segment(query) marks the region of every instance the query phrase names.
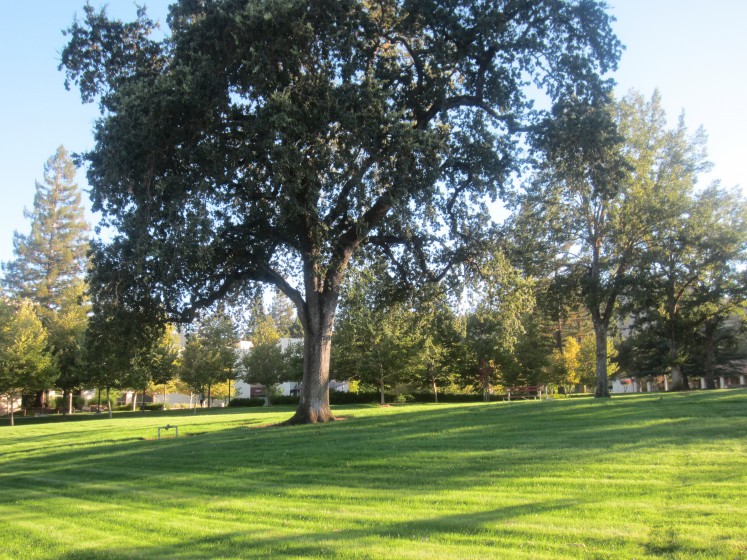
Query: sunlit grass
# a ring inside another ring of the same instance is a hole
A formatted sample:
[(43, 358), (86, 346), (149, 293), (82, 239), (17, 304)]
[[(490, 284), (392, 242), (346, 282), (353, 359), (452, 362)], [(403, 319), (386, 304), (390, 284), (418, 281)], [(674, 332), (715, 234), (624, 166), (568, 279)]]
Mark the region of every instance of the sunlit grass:
[[(395, 407), (337, 407), (334, 413), (348, 419), (325, 426), (261, 427), (288, 418), (290, 408), (209, 411), (197, 414), (131, 413), (85, 421), (36, 423), (22, 418), (16, 428), (0, 427), (0, 558), (58, 559), (173, 558), (735, 558), (747, 558), (747, 391), (619, 397), (606, 402), (572, 401), (422, 405)], [(156, 441), (157, 427), (178, 424), (181, 438), (173, 439), (173, 430)]]

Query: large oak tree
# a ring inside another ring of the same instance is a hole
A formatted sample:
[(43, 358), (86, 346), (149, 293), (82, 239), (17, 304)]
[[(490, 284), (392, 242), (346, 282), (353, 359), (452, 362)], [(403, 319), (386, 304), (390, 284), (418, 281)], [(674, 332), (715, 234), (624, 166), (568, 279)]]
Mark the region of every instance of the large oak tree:
[(392, 271), (408, 282), (445, 277), (464, 256), (489, 218), (486, 206), (516, 169), (519, 131), (536, 117), (526, 92), (532, 83), (554, 100), (571, 92), (585, 97), (609, 86), (598, 77), (614, 67), (621, 51), (603, 2), (591, 0), (380, 0), (180, 0), (170, 8), (167, 37), (159, 41), (151, 34), (155, 26), (142, 9), (134, 23), (114, 21), (87, 5), (84, 19), (73, 24), (61, 60), (69, 81), (79, 85), (84, 101), (99, 100), (102, 116), (95, 126), (96, 146), (86, 156), (94, 206), (117, 232), (110, 241), (96, 246), (92, 282), (93, 295), (157, 320), (162, 315), (188, 322), (196, 310), (259, 281), (274, 284), (294, 302), (303, 327), (305, 367), (301, 401), (293, 423), (333, 420), (328, 403), (328, 376), (331, 336), (342, 278), (353, 254), (366, 246), (390, 259)]

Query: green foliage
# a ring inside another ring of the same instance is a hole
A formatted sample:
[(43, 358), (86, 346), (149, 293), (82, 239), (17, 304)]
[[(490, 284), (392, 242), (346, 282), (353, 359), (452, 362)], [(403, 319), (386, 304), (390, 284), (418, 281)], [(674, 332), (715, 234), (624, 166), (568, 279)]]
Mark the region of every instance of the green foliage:
[[(48, 348), (48, 336), (31, 303), (27, 301), (14, 303), (0, 296), (0, 398), (6, 398), (10, 403), (24, 391), (43, 389), (53, 383), (59, 374)], [(12, 407), (11, 408), (11, 423), (13, 422)]]
[(273, 388), (288, 377), (288, 369), (284, 357), (284, 353), (277, 341), (254, 345), (251, 350), (240, 357), (238, 367), (241, 377), (246, 383), (264, 385), (267, 389), (267, 404), (269, 405)]
[(37, 304), (37, 312), (49, 335), (49, 343), (58, 369), (57, 386), (67, 390), (80, 387), (85, 378), (82, 344), (90, 310), (86, 298), (86, 287), (82, 278), (88, 262), (87, 256), (89, 227), (85, 220), (80, 190), (74, 181), (76, 169), (66, 149), (61, 145), (44, 166), (44, 182), (36, 184), (33, 210), (25, 212), (25, 217), (31, 220), (30, 234), (25, 235), (14, 233), (14, 261), (3, 264), (4, 275), (3, 284), (5, 291), (17, 298), (27, 298)]
[(257, 407), (265, 405), (265, 400), (262, 398), (234, 398), (230, 400), (229, 405), (231, 407)]
[(495, 199), (519, 165), (519, 130), (528, 130), (537, 119), (525, 87), (532, 82), (555, 101), (572, 91), (590, 98), (611, 87), (598, 76), (614, 68), (622, 48), (612, 33), (605, 3), (592, 0), (475, 4), (471, 1), (365, 2), (329, 0), (260, 2), (197, 2), (182, 0), (172, 6), (165, 40), (152, 39), (154, 25), (141, 10), (135, 23), (114, 22), (87, 5), (84, 19), (73, 24), (61, 56), (67, 84), (78, 84), (84, 101), (98, 100), (102, 116), (96, 124), (96, 146), (86, 155), (94, 209), (118, 232), (109, 242), (94, 244), (91, 288), (95, 298), (140, 311), (145, 320), (191, 320), (195, 312), (258, 281), (273, 284), (294, 301), (309, 347), (300, 421), (329, 419), (326, 389), (328, 349), (341, 282), (355, 252), (387, 257), (392, 271), (407, 286), (456, 274), (456, 265), (472, 257), (490, 219), (486, 199)]
[[(344, 291), (342, 308), (336, 325), (332, 368), (333, 374), (340, 379), (352, 378), (379, 389), (381, 405), (385, 403), (385, 391), (401, 383), (413, 380), (416, 368), (420, 365), (421, 342), (420, 333), (431, 326), (421, 324), (427, 316), (417, 314), (417, 310), (412, 307), (412, 300), (397, 300), (388, 298), (386, 291), (388, 286), (377, 273), (376, 268), (351, 275)], [(423, 340), (423, 346), (429, 343)]]
[[(744, 266), (747, 261), (747, 203), (740, 192), (723, 190), (717, 184), (698, 192), (693, 191), (695, 176), (686, 175), (680, 179), (678, 199), (670, 203), (673, 208), (671, 218), (658, 223), (647, 242), (647, 258), (641, 268), (642, 281), (629, 308), (635, 319), (635, 329), (660, 339), (661, 354), (653, 359), (672, 372), (674, 387), (679, 388), (686, 386), (687, 365), (698, 361), (712, 387), (717, 347), (713, 338), (721, 324), (739, 309), (747, 297)], [(684, 125), (680, 123), (677, 136), (685, 136)]]
[(180, 379), (197, 393), (207, 393), (211, 386), (235, 377), (237, 337), (230, 318), (221, 312), (217, 312), (203, 318), (193, 332), (188, 333), (185, 347), (182, 356), (179, 372)]
[(86, 300), (85, 287), (83, 281), (79, 280), (61, 293), (58, 305), (54, 310), (42, 309), (41, 314), (43, 322), (47, 325), (49, 336), (49, 342), (56, 360), (60, 373), (55, 385), (65, 390), (72, 390), (80, 387), (90, 380), (85, 362), (85, 334), (88, 323), (88, 314), (90, 310), (90, 306)]
[(519, 359), (515, 351), (521, 335), (525, 332), (522, 320), (532, 309), (534, 305), (532, 282), (524, 277), (521, 272), (511, 265), (500, 250), (496, 250), (485, 259), (472, 283), (473, 306), (467, 317), (463, 343), (464, 351), (464, 381), (483, 392), (484, 399), (488, 400), (492, 385), (499, 383), (507, 386), (517, 384), (520, 370), (517, 366)]
[(44, 166), (44, 182), (36, 184), (36, 191), (32, 211), (25, 211), (25, 217), (31, 220), (31, 232), (27, 235), (14, 233), (14, 248), (15, 260), (2, 265), (4, 273), (3, 286), (7, 292), (17, 297), (30, 299), (46, 309), (53, 310), (57, 309), (70, 299), (70, 291), (76, 292), (87, 265), (88, 235), (89, 227), (86, 222), (79, 188), (75, 182), (76, 169), (67, 151), (61, 145)]

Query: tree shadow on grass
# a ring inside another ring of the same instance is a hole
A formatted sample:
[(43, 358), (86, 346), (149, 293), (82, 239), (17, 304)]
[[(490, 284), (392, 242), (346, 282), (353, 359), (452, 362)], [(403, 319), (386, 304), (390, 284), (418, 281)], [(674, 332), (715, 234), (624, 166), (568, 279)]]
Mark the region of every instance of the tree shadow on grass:
[[(307, 532), (279, 539), (270, 535), (258, 535), (256, 531), (249, 529), (245, 532), (227, 531), (219, 534), (188, 539), (175, 544), (160, 545), (155, 542), (139, 546), (97, 551), (74, 551), (67, 554), (48, 556), (49, 560), (89, 560), (144, 558), (156, 559), (219, 558), (253, 558), (260, 559), (317, 557), (336, 558), (350, 558), (353, 551), (374, 539), (385, 539), (391, 542), (415, 541), (422, 543), (452, 535), (472, 537), (476, 540), (487, 534), (500, 535), (502, 525), (526, 515), (534, 515), (567, 509), (578, 504), (571, 500), (551, 500), (526, 503), (519, 505), (481, 511), (429, 517), (421, 519), (385, 523), (378, 525), (370, 523), (353, 528)], [(372, 555), (358, 554), (358, 558), (373, 558), (377, 556), (375, 550)]]
[[(253, 499), (278, 500), (291, 499), (306, 506), (312, 516), (316, 508), (403, 496), (426, 503), (437, 492), (475, 496), (475, 488), (491, 486), (511, 492), (514, 479), (529, 479), (603, 460), (610, 465), (632, 451), (650, 450), (651, 461), (664, 446), (690, 445), (744, 437), (745, 417), (744, 394), (739, 398), (713, 400), (698, 396), (657, 400), (622, 399), (600, 404), (564, 402), (402, 407), (371, 415), (365, 409), (353, 407), (340, 408), (349, 420), (328, 425), (289, 427), (269, 430), (235, 426), (192, 437), (163, 440), (122, 440), (76, 448), (72, 439), (67, 450), (57, 449), (44, 460), (20, 453), (3, 462), (0, 474), (0, 502), (31, 500), (14, 511), (42, 504), (46, 494), (73, 502), (84, 496), (87, 504), (102, 513), (135, 511), (152, 513), (153, 534), (163, 532), (171, 519), (185, 515), (182, 508), (221, 499), (250, 503)], [(244, 557), (242, 552), (222, 542), (258, 547), (259, 558), (322, 554), (326, 546), (340, 558), (353, 541), (384, 535), (399, 535), (415, 540), (422, 534), (458, 532), (533, 512), (573, 507), (574, 501), (547, 500), (526, 504), (397, 523), (384, 523), (320, 532), (314, 528), (299, 529), (299, 535), (261, 541), (255, 532), (220, 529), (215, 536), (186, 536), (184, 547), (145, 545), (100, 554), (78, 548), (67, 556), (55, 554), (55, 558), (163, 558)], [(226, 512), (226, 506), (206, 507), (204, 516), (246, 517), (247, 511)], [(279, 522), (278, 512), (267, 513), (260, 507), (254, 514)], [(713, 414), (730, 416), (727, 425), (714, 419)], [(7, 520), (13, 522), (13, 510), (8, 510)], [(576, 497), (583, 486), (573, 487)], [(199, 424), (184, 429), (200, 430)]]

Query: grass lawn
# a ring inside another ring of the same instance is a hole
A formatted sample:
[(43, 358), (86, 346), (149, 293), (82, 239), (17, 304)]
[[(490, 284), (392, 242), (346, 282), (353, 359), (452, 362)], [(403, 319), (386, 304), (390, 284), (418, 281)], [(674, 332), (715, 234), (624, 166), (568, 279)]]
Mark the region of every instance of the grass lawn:
[[(387, 408), (356, 406), (334, 408), (344, 421), (322, 426), (257, 428), (289, 417), (291, 408), (215, 410), (197, 413), (122, 413), (111, 420), (97, 417), (62, 422), (20, 418), (15, 428), (0, 426), (0, 559), (241, 558), (409, 559), (558, 558), (747, 558), (747, 390), (621, 397), (600, 403), (591, 399), (480, 404), (411, 405)], [(157, 426), (178, 424), (181, 438), (155, 439)]]

